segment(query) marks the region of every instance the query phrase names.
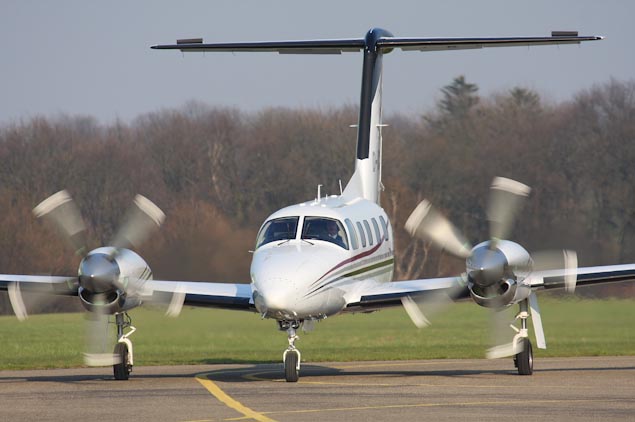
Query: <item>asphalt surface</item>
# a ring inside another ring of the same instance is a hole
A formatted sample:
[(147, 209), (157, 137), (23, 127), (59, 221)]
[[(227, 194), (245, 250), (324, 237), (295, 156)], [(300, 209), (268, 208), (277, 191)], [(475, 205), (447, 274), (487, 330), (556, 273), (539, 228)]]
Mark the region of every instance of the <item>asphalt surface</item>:
[(114, 381), (109, 368), (20, 371), (0, 371), (0, 421), (216, 421), (233, 420), (290, 421), (447, 420), (537, 420), (562, 421), (635, 420), (635, 357), (554, 358), (536, 359), (534, 376), (517, 376), (511, 360), (445, 360), (303, 364), (299, 383), (284, 383), (281, 365), (218, 365), (135, 368), (129, 381)]

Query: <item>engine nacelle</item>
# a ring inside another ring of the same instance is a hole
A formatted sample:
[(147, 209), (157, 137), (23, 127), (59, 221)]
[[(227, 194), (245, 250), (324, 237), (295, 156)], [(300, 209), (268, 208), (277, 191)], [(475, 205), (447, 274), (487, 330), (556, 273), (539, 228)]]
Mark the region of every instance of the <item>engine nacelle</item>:
[(110, 315), (121, 312), (124, 312), (140, 305), (141, 301), (137, 298), (128, 298), (125, 293), (118, 290), (111, 291), (111, 292), (95, 294), (81, 287), (79, 287), (78, 294), (82, 305), (88, 312), (97, 312)]
[(117, 249), (110, 247), (103, 247), (94, 250), (87, 254), (80, 264), (78, 272), (79, 285), (78, 294), (83, 307), (90, 312), (97, 312), (105, 314), (112, 314), (127, 311), (142, 304), (143, 286), (146, 281), (152, 279), (152, 273), (146, 262), (136, 253), (127, 249)]
[(524, 282), (531, 271), (533, 262), (529, 253), (519, 245), (513, 242), (502, 240), (498, 240), (493, 247), (490, 241), (484, 242), (474, 247), (471, 254), (466, 263), (468, 278), (468, 286), (472, 299), (481, 306), (492, 308), (500, 308), (509, 306), (529, 297), (532, 288)]

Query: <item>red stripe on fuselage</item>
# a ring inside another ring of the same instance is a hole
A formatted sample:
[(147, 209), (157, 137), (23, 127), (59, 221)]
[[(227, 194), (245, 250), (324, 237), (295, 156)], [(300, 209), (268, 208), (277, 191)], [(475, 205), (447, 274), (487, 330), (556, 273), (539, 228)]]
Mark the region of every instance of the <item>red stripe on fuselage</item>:
[(384, 241), (385, 238), (382, 238), (380, 242), (376, 246), (369, 250), (347, 259), (341, 262), (332, 268), (328, 271), (314, 283), (316, 283), (320, 281), (329, 274), (341, 267), (347, 264), (370, 255), (377, 251)]

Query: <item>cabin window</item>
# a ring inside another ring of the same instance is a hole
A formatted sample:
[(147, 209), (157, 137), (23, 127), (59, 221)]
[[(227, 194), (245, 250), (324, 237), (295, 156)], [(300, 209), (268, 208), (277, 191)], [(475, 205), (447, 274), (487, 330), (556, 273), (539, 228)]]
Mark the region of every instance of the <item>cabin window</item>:
[(337, 245), (345, 249), (348, 249), (348, 243), (345, 229), (341, 222), (335, 219), (320, 217), (312, 217), (306, 216), (304, 220), (301, 239), (308, 240), (320, 240), (329, 242)]
[(365, 236), (364, 231), (360, 222), (357, 222), (356, 224), (357, 226), (361, 241), (361, 245), (362, 247), (366, 247), (366, 240)]
[(378, 243), (381, 243), (381, 235), (380, 231), (379, 226), (375, 218), (372, 218), (371, 221), (372, 222), (376, 237)]
[(373, 237), (371, 231), (370, 226), (367, 220), (363, 220), (363, 224), (368, 238), (369, 245), (371, 246), (374, 244), (373, 239)]
[(389, 233), (388, 224), (386, 220), (383, 216), (379, 216), (380, 221), (383, 229), (385, 240), (389, 240)]
[(358, 241), (356, 231), (354, 226), (350, 219), (345, 219), (345, 223), (348, 229), (349, 235), (350, 233), (350, 238), (352, 249), (358, 249)]
[(295, 216), (296, 217), (286, 217), (270, 220), (265, 223), (258, 234), (256, 249), (270, 242), (290, 240), (295, 239), (296, 235), (299, 217)]

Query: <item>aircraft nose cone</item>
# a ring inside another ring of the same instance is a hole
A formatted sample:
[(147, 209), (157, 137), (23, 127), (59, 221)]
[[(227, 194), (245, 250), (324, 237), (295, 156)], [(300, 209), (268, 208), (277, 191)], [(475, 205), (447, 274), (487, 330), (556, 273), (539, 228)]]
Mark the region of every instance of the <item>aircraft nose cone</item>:
[(296, 303), (295, 296), (295, 288), (294, 284), (291, 280), (275, 279), (264, 280), (257, 290), (254, 299), (255, 305), (259, 312), (265, 314), (273, 316), (289, 317), (293, 317), (295, 313), (293, 309)]

